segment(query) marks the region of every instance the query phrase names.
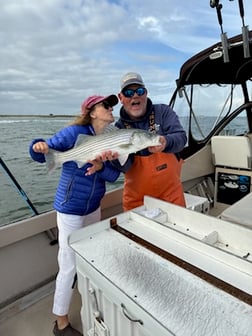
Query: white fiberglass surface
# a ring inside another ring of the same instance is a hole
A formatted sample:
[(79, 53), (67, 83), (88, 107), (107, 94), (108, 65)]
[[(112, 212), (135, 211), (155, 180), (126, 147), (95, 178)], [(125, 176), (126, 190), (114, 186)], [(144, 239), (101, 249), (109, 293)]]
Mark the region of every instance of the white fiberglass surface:
[(108, 279), (125, 294), (130, 297), (141, 307), (168, 329), (173, 331), (178, 336), (187, 335), (189, 330), (191, 335), (245, 335), (249, 336), (252, 325), (252, 307), (207, 283), (201, 279), (164, 259), (124, 237), (112, 230), (107, 230), (96, 234), (89, 239), (74, 244), (75, 251)]

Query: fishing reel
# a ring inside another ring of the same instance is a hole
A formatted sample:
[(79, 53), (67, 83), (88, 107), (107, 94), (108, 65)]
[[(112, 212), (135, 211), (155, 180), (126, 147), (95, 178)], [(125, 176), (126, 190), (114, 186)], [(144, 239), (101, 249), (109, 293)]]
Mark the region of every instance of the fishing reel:
[[(224, 61), (225, 63), (229, 62), (229, 50), (230, 46), (227, 37), (226, 33), (224, 33), (222, 25), (222, 16), (221, 11), (223, 6), (220, 2), (219, 4), (219, 0), (210, 0), (210, 7), (212, 8), (216, 8), (216, 12), (217, 14), (218, 20), (221, 30), (221, 36), (223, 52)], [(249, 58), (251, 54), (250, 51), (250, 43), (248, 26), (245, 25), (244, 18), (244, 11), (243, 0), (238, 0), (239, 9), (240, 13), (240, 16), (242, 20), (242, 34), (243, 44), (244, 54), (244, 58)], [(231, 1), (235, 1), (233, 0), (228, 0)]]
[(219, 4), (219, 0), (210, 0), (210, 7), (213, 8), (221, 9), (222, 8), (222, 4)]
[[(222, 4), (219, 4), (219, 0), (210, 0), (210, 7), (212, 8), (216, 8), (214, 7), (221, 9), (222, 8)], [(235, 1), (233, 0), (228, 0), (231, 1)]]

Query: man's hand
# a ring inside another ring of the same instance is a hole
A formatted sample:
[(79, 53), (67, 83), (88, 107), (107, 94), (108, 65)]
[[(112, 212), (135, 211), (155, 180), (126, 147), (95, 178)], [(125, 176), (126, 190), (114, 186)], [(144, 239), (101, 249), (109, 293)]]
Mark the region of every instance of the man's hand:
[(167, 141), (165, 137), (164, 136), (160, 136), (159, 142), (160, 140), (160, 145), (156, 146), (154, 146), (148, 147), (149, 152), (154, 153), (161, 152), (165, 149), (167, 145)]
[(118, 154), (117, 152), (107, 151), (102, 153), (101, 154), (101, 155), (96, 156), (96, 157), (97, 160), (108, 161), (106, 160), (111, 161), (117, 159), (119, 155)]

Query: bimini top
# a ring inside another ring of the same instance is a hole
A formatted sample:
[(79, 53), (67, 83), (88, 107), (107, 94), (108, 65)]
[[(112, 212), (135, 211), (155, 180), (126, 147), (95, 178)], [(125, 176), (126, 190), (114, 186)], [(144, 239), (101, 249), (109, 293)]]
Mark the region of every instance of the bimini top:
[(242, 35), (238, 35), (227, 40), (228, 44), (227, 53), (228, 51), (229, 62), (224, 62), (224, 49), (221, 42), (219, 42), (195, 55), (183, 64), (180, 71), (180, 76), (177, 80), (177, 88), (179, 89), (185, 85), (196, 84), (240, 84), (252, 78), (252, 31), (248, 31), (248, 43), (247, 47), (249, 51), (249, 57), (244, 57), (244, 51)]

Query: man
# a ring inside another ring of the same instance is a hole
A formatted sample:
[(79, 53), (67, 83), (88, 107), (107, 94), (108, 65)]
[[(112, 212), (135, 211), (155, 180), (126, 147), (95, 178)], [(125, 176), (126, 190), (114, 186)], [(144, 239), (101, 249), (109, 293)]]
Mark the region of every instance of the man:
[(185, 200), (182, 185), (180, 180), (181, 166), (183, 161), (179, 158), (179, 153), (185, 145), (187, 140), (186, 134), (180, 123), (177, 115), (168, 105), (162, 104), (153, 104), (151, 100), (147, 96), (148, 92), (142, 78), (138, 73), (130, 72), (123, 76), (121, 82), (121, 90), (118, 96), (122, 106), (120, 110), (120, 117), (115, 126), (121, 128), (135, 128), (147, 130), (154, 133), (160, 134), (160, 146), (150, 147), (149, 148), (130, 155), (126, 163), (120, 167), (118, 161), (116, 164), (125, 174), (124, 190), (123, 195), (123, 206), (125, 211), (139, 206), (143, 204), (144, 194), (167, 201), (178, 205), (185, 206)]

